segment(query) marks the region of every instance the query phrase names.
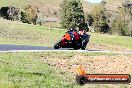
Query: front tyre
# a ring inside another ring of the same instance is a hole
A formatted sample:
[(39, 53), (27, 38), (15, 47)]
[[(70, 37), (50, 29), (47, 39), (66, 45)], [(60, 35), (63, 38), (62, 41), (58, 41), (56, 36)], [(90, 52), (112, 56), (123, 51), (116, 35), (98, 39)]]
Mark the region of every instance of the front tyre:
[(60, 41), (53, 46), (55, 50), (56, 49), (59, 49), (61, 47), (60, 42)]

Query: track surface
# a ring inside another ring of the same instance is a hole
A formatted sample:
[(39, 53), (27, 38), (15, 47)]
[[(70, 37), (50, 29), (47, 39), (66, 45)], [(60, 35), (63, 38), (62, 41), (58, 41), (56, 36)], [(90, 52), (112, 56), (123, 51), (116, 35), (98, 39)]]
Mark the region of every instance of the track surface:
[(80, 50), (66, 49), (59, 49), (57, 50), (52, 47), (38, 46), (23, 45), (19, 45), (5, 44), (0, 44), (0, 52), (62, 52), (60, 51), (67, 52), (98, 52), (113, 53), (127, 53), (125, 54), (129, 53), (127, 54), (132, 54), (132, 51), (117, 52), (113, 52), (115, 51), (111, 52), (113, 51), (99, 50)]
[(55, 50), (53, 48), (49, 47), (40, 46), (36, 46), (24, 45), (18, 45), (4, 44), (0, 44), (0, 51), (5, 51), (18, 50)]
[[(84, 51), (82, 52), (91, 51), (96, 51), (103, 52), (100, 50), (76, 50), (65, 48), (55, 49), (52, 47), (38, 46), (24, 45), (19, 45), (5, 44), (0, 44), (0, 51), (21, 51), (19, 50), (24, 51)], [(105, 50), (105, 52), (106, 52), (106, 51)]]

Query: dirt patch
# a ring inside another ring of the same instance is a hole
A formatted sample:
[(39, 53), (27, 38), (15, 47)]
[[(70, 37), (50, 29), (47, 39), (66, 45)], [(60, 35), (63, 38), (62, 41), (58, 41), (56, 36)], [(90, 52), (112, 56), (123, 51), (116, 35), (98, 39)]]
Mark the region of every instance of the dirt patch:
[[(92, 73), (96, 74), (94, 73), (101, 74), (128, 74), (132, 75), (132, 55), (120, 55), (104, 56), (105, 55), (101, 56), (87, 56), (79, 55), (75, 55), (71, 57), (66, 59), (62, 57), (58, 58), (43, 58), (43, 57), (41, 58), (43, 61), (51, 66), (53, 66), (57, 68), (63, 70), (61, 71), (69, 72), (73, 74), (76, 74), (76, 67), (80, 66), (81, 64), (86, 69), (87, 73), (92, 74)], [(132, 82), (128, 85), (132, 87)]]

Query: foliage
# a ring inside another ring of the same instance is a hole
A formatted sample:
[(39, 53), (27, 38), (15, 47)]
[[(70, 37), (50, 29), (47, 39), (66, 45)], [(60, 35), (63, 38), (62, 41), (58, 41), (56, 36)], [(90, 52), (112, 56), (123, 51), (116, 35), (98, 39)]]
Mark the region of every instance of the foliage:
[(110, 11), (108, 11), (105, 7), (106, 2), (104, 1), (102, 1), (100, 5), (95, 6), (91, 14), (93, 15), (90, 16), (89, 14), (87, 19), (88, 21), (90, 26), (94, 26), (93, 27), (96, 33), (101, 32), (108, 33), (108, 32), (112, 34), (123, 35), (131, 36), (132, 34), (132, 25), (131, 27), (132, 19), (132, 10), (128, 4), (130, 4), (129, 0), (128, 2), (125, 1), (122, 5), (122, 6), (118, 8), (118, 10), (114, 12)]
[(21, 21), (24, 23), (30, 23), (30, 22), (26, 13), (27, 12), (23, 12), (22, 10), (21, 15)]
[(125, 35), (132, 35), (131, 30), (132, 32), (132, 27), (130, 26), (132, 21), (131, 18), (132, 15), (131, 10), (128, 6), (127, 8), (127, 4), (125, 1), (125, 4), (121, 5), (123, 6), (118, 9), (119, 14), (117, 16), (115, 20), (112, 24), (111, 28), (111, 32), (112, 34)]
[(89, 26), (92, 26), (92, 24), (94, 21), (94, 20), (91, 14), (88, 14), (87, 17), (87, 19)]
[(96, 32), (104, 32), (104, 33), (108, 32), (109, 28), (108, 24), (107, 23), (106, 10), (104, 6), (104, 3), (103, 3), (99, 5), (94, 7), (93, 12), (92, 10), (93, 23), (94, 24), (92, 24), (95, 29)]
[(119, 16), (112, 24), (112, 26), (110, 32), (113, 34), (121, 35), (125, 32), (124, 31), (123, 29), (125, 28), (125, 26), (123, 22)]
[(33, 23), (36, 24), (34, 23), (36, 19), (36, 15), (38, 8), (34, 6), (28, 5), (24, 8), (25, 11), (21, 13), (22, 17), (21, 18), (22, 22), (27, 23)]
[(60, 6), (61, 8), (60, 12), (61, 16), (61, 21), (62, 27), (67, 28), (73, 27), (77, 27), (83, 20), (84, 22), (84, 14), (82, 4), (80, 1), (81, 0), (63, 0), (63, 2)]

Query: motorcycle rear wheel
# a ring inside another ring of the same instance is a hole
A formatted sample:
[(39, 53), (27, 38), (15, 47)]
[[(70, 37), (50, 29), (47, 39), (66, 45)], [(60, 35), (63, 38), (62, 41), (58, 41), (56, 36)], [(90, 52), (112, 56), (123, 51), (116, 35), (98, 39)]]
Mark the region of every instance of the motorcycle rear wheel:
[(81, 49), (84, 50), (85, 50), (85, 47), (82, 46)]

